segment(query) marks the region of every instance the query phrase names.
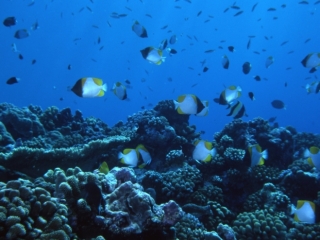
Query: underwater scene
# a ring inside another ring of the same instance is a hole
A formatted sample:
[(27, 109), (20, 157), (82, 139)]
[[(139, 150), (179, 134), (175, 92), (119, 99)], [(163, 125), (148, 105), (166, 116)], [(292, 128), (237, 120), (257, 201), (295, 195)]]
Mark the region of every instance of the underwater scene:
[(268, 239), (289, 240), (320, 239), (320, 82), (318, 75), (320, 68), (319, 0), (305, 1), (297, 0), (241, 1), (183, 0), (0, 0), (0, 80), (0, 239), (50, 239), (211, 240), (259, 240)]

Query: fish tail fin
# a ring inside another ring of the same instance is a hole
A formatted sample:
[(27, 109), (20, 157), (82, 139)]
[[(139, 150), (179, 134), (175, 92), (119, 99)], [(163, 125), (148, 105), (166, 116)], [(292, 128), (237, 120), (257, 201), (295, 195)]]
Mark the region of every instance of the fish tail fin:
[(102, 90), (106, 92), (107, 90), (107, 84), (106, 83), (102, 85)]
[(118, 159), (122, 159), (124, 156), (125, 155), (121, 152), (119, 152), (118, 155)]
[(266, 160), (268, 159), (268, 150), (266, 149), (261, 153), (261, 157)]
[(179, 108), (180, 103), (174, 100), (175, 110)]
[(304, 152), (303, 156), (305, 157), (303, 158), (307, 158), (310, 157), (311, 153), (310, 153), (309, 149), (306, 149)]
[(291, 215), (295, 214), (296, 210), (296, 208), (292, 203), (291, 206), (290, 213)]
[(217, 148), (213, 148), (210, 152), (210, 154), (213, 158), (215, 156), (217, 152), (216, 149)]

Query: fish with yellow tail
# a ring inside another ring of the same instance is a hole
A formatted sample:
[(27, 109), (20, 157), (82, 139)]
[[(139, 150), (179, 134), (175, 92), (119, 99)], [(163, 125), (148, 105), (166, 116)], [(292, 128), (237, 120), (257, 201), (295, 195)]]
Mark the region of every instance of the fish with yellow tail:
[(127, 165), (127, 166), (132, 167), (136, 167), (138, 165), (139, 157), (139, 153), (136, 149), (126, 148), (128, 149), (124, 149), (122, 153), (121, 151), (118, 155), (118, 159), (120, 159), (120, 162)]
[(198, 140), (194, 142), (194, 145), (195, 147), (192, 154), (193, 159), (199, 163), (203, 163), (202, 162), (206, 163), (211, 161), (212, 159), (216, 154), (216, 150), (217, 149), (213, 148), (212, 143), (204, 140)]
[(190, 114), (188, 115), (195, 114), (202, 114), (202, 112), (205, 108), (207, 106), (204, 106), (203, 102), (196, 96), (193, 94), (185, 94), (178, 97), (177, 101), (174, 100), (175, 109), (176, 109), (179, 114)]
[(139, 168), (142, 168), (151, 163), (152, 159), (150, 154), (149, 152), (143, 144), (139, 144), (136, 148), (136, 149), (139, 153), (141, 157), (142, 161), (142, 162), (139, 166)]
[(292, 206), (291, 209), (291, 214), (294, 214), (294, 220), (303, 223), (310, 224), (314, 224), (316, 220), (315, 208), (315, 204), (313, 202), (305, 200), (299, 200), (297, 201), (297, 205), (296, 207)]
[(87, 98), (100, 97), (104, 96), (104, 95), (107, 90), (107, 85), (103, 83), (102, 79), (98, 78), (90, 77), (87, 77), (79, 79), (71, 89), (77, 96)]
[(161, 63), (165, 61), (165, 57), (163, 57), (163, 51), (160, 49), (159, 49), (152, 47), (147, 47), (141, 50), (140, 51), (142, 55), (142, 57), (151, 63), (153, 63), (157, 65), (161, 65)]
[(233, 101), (241, 96), (241, 92), (242, 90), (240, 86), (236, 86), (232, 85), (221, 92), (219, 100), (219, 104), (222, 105), (228, 105), (232, 103)]
[(150, 154), (143, 144), (139, 144), (135, 149), (129, 148), (123, 150), (123, 152), (120, 152), (118, 155), (118, 159), (120, 159), (120, 162), (130, 167), (137, 167), (142, 168), (151, 163), (152, 159)]
[(309, 72), (312, 73), (316, 71), (320, 66), (320, 53), (310, 53), (301, 61), (302, 65), (307, 68), (311, 68)]
[(263, 152), (259, 144), (255, 144), (257, 145), (250, 146), (248, 149), (249, 153), (250, 153), (251, 161), (251, 167), (253, 167), (257, 165), (263, 165), (266, 159), (267, 161), (268, 157), (268, 151), (266, 148)]
[(127, 95), (126, 88), (121, 82), (116, 82), (113, 86), (112, 90), (115, 95), (121, 100), (123, 100), (127, 99)]
[(306, 149), (304, 153), (304, 157), (307, 158), (308, 163), (313, 167), (314, 167), (319, 170), (320, 170), (320, 149), (318, 147), (314, 146), (313, 146), (308, 149)]
[(100, 173), (102, 173), (107, 174), (109, 171), (109, 167), (106, 161), (105, 161), (103, 162), (102, 162), (98, 169)]

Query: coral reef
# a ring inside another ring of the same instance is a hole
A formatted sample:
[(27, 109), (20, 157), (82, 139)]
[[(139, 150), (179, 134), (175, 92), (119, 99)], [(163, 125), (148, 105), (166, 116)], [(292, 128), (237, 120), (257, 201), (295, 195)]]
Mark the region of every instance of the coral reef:
[[(292, 127), (270, 126), (268, 121), (258, 118), (245, 122), (240, 119), (233, 120), (214, 136), (212, 144), (218, 152), (209, 163), (200, 163), (191, 159), (195, 141), (201, 138), (195, 127), (189, 125), (189, 116), (177, 114), (172, 100), (165, 100), (158, 103), (154, 109), (137, 112), (128, 117), (126, 122), (119, 122), (111, 128), (100, 120), (92, 117), (84, 118), (80, 111), (71, 112), (69, 108), (61, 109), (52, 106), (45, 110), (32, 105), (24, 108), (19, 108), (7, 103), (0, 104), (0, 182), (0, 239), (129, 239), (133, 240), (154, 239), (189, 239), (198, 240), (222, 239), (226, 240), (247, 239), (319, 239), (318, 209), (315, 225), (295, 221), (290, 214), (291, 207), (300, 199), (314, 201), (317, 210), (320, 206), (320, 173), (303, 158), (304, 150), (312, 146), (320, 146), (319, 135), (298, 132)], [(144, 144), (152, 158), (152, 163), (142, 168), (126, 168), (118, 161), (118, 153), (127, 148), (134, 148), (139, 144)], [(258, 143), (262, 148), (268, 150), (269, 156), (264, 165), (251, 167), (251, 158), (248, 152), (248, 147)], [(106, 174), (99, 172), (99, 165), (105, 161), (110, 167)]]

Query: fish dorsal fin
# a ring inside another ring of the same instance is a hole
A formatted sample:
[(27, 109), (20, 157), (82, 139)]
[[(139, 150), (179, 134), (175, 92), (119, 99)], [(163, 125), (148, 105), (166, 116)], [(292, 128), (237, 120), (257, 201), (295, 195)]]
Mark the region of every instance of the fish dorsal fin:
[(100, 96), (104, 96), (104, 94), (105, 94), (103, 90), (100, 90), (98, 95), (96, 96), (102, 97)]
[(194, 142), (194, 146), (197, 146), (201, 140), (197, 140)]
[(186, 97), (186, 95), (182, 95), (178, 97), (178, 102), (180, 103), (184, 101)]
[(209, 142), (205, 141), (205, 145), (206, 149), (211, 150), (213, 147), (211, 142)]
[(235, 90), (237, 87), (233, 85), (228, 88), (231, 90)]
[(148, 152), (148, 151), (143, 144), (139, 144), (136, 149), (138, 150), (141, 149), (146, 152)]
[(122, 85), (121, 82), (116, 82), (115, 85), (116, 87), (120, 87)]
[(264, 165), (264, 159), (261, 157), (258, 163), (258, 165)]
[(308, 164), (313, 167), (315, 167), (314, 163), (313, 162), (311, 157), (310, 156), (307, 160)]
[(252, 155), (252, 147), (254, 146), (250, 146), (249, 148), (248, 146), (248, 151), (251, 157)]
[(135, 149), (131, 149), (127, 148), (129, 149), (124, 149), (123, 152), (124, 155), (128, 154), (133, 150)]
[(212, 157), (211, 154), (207, 154), (209, 155), (202, 161), (205, 162), (206, 162), (206, 163), (211, 161)]
[(258, 152), (262, 152), (261, 146), (258, 144), (256, 145), (255, 146), (255, 147)]
[(191, 94), (190, 95), (194, 100), (194, 101), (197, 105), (198, 100), (197, 102), (197, 97), (195, 95)]
[(178, 114), (185, 114), (181, 109), (179, 106), (177, 109)]
[(318, 154), (319, 152), (319, 148), (314, 146), (310, 147), (310, 153), (313, 154)]
[(315, 211), (315, 204), (313, 202), (306, 200), (298, 200), (297, 205), (297, 207), (295, 208), (299, 209), (305, 204), (307, 203), (310, 204), (310, 205), (314, 213)]
[(103, 83), (102, 79), (96, 78), (92, 78), (95, 84), (96, 83), (98, 86), (102, 86), (103, 84)]
[(82, 78), (80, 79), (81, 83), (82, 88), (87, 80), (87, 78)]

